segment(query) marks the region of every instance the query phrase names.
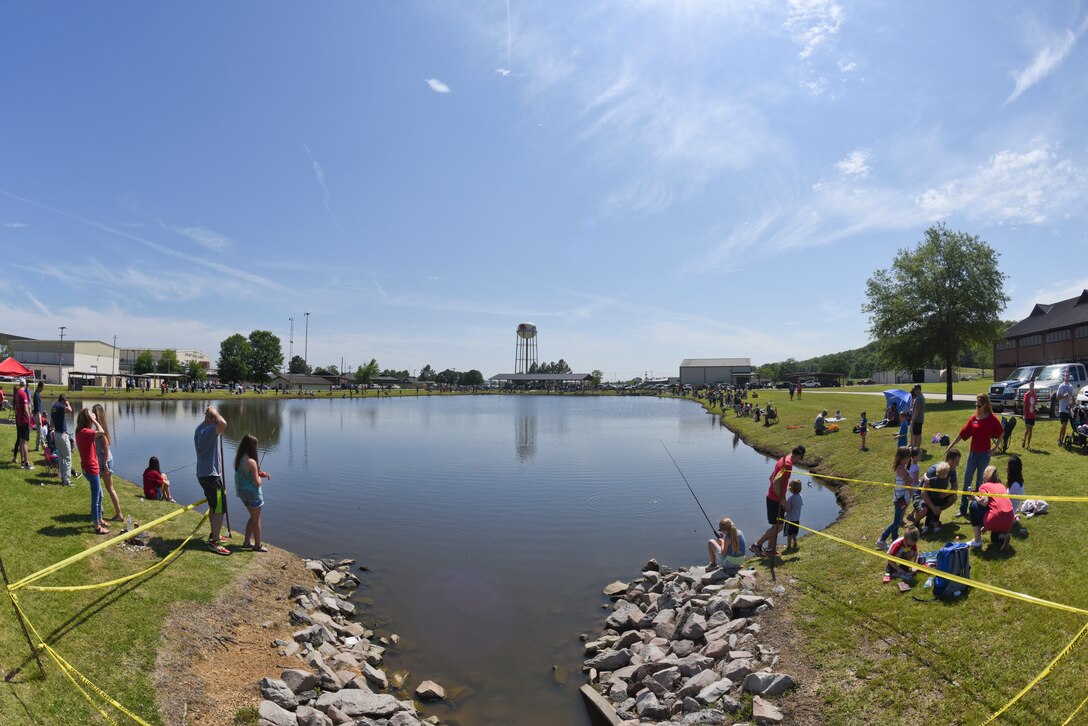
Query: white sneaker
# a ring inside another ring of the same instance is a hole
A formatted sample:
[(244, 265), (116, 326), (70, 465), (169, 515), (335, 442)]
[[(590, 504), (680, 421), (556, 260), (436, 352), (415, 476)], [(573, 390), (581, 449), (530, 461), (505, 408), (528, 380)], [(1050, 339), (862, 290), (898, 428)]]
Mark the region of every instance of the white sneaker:
[(983, 544), (984, 543), (980, 540), (972, 540), (969, 544), (971, 548), (981, 548)]
[(886, 551), (888, 549), (888, 545), (886, 541), (882, 539), (878, 539), (876, 542), (877, 549), (884, 550)]

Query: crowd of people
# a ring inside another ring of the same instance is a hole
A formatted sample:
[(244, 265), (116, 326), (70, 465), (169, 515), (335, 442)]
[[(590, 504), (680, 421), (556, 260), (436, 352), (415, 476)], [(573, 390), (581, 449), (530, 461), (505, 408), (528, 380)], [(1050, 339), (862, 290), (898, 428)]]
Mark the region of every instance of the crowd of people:
[[(125, 522), (126, 518), (114, 479), (114, 459), (108, 415), (102, 403), (74, 411), (65, 393), (60, 393), (47, 412), (42, 403), (43, 384), (39, 382), (32, 396), (24, 379), (17, 379), (12, 397), (17, 432), (11, 459), (29, 472), (35, 468), (30, 459), (31, 431), (38, 433), (34, 451), (41, 451), (47, 466), (55, 468), (61, 485), (74, 488), (77, 479), (85, 479), (90, 493), (90, 518), (93, 531), (101, 536), (111, 534), (110, 522)], [(226, 476), (222, 437), (228, 423), (214, 406), (209, 406), (194, 433), (197, 478), (209, 506), (209, 548), (218, 554), (229, 555), (228, 540), (221, 536), (223, 518), (227, 511)], [(259, 441), (248, 433), (239, 442), (233, 464), (235, 494), (249, 513), (242, 547), (258, 552), (268, 552), (262, 541), (261, 514), (263, 506), (263, 483), (272, 477), (259, 469)], [(143, 473), (143, 494), (146, 499), (177, 503), (171, 492), (171, 483), (156, 456), (151, 456)], [(112, 506), (112, 516), (104, 517), (103, 504), (106, 494)], [(73, 453), (78, 453), (79, 471), (75, 467)], [(68, 418), (74, 415), (74, 426)]]

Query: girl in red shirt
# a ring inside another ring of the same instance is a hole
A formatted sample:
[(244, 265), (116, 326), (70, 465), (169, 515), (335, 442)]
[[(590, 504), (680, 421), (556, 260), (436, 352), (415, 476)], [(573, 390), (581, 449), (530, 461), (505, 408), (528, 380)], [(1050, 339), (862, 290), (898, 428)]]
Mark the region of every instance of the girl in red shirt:
[(997, 467), (988, 465), (984, 474), (984, 481), (970, 506), (970, 520), (973, 527), (975, 536), (970, 545), (974, 548), (982, 547), (981, 534), (983, 529), (992, 532), (996, 541), (1000, 541), (1002, 551), (1009, 545), (1010, 533), (1015, 520), (1014, 507), (1012, 500), (1005, 497), (992, 497), (985, 494), (1008, 494), (1007, 489), (999, 479)]
[(104, 437), (105, 433), (90, 409), (82, 408), (77, 417), (76, 432), (75, 437), (81, 460), (81, 468), (90, 487), (91, 505), (91, 514), (95, 534), (109, 534), (110, 530), (102, 518), (102, 493), (99, 464), (95, 444), (96, 439)]
[[(972, 478), (975, 479), (974, 491), (982, 484), (983, 473), (989, 464), (991, 454), (996, 451), (996, 440), (1002, 437), (1004, 432), (1001, 423), (994, 414), (987, 395), (982, 393), (976, 397), (976, 410), (947, 449), (951, 450), (959, 441), (970, 441), (970, 448), (965, 469), (963, 488), (964, 493), (972, 491)], [(965, 494), (961, 498), (959, 516), (966, 517), (970, 498)]]

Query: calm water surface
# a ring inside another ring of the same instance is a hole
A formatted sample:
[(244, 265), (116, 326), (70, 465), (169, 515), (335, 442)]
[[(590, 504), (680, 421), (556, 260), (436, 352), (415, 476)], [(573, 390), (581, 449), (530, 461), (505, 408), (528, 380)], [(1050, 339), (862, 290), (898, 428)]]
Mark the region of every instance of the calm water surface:
[[(226, 457), (232, 461), (238, 438), (252, 432), (269, 449), (262, 467), (272, 473), (262, 520), (265, 540), (305, 555), (351, 557), (371, 567), (356, 595), (367, 623), (402, 636), (401, 644), (386, 655), (389, 668), (410, 670), (410, 687), (426, 677), (443, 684), (456, 698), (429, 712), (459, 724), (590, 724), (577, 689), (583, 683), (580, 633), (598, 630), (603, 619), (601, 587), (614, 579), (630, 580), (651, 556), (672, 567), (704, 562), (709, 527), (661, 443), (668, 446), (712, 520), (731, 515), (752, 543), (764, 529), (764, 495), (773, 462), (744, 445), (695, 404), (671, 399), (610, 397), (468, 396), (464, 397), (226, 401), (218, 404), (228, 422)], [(149, 455), (157, 455), (170, 475), (176, 499), (188, 503), (202, 496), (194, 475), (192, 434), (206, 404), (193, 401), (109, 402), (116, 471), (139, 483)], [(814, 484), (804, 488), (803, 523), (821, 529), (839, 514), (832, 492)], [(244, 508), (231, 496), (235, 532), (245, 528)]]

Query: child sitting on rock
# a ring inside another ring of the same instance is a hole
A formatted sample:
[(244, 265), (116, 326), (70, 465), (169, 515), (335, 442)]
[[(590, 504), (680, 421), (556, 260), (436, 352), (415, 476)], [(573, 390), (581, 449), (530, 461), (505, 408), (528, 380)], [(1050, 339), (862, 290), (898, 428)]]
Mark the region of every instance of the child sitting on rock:
[[(917, 527), (912, 525), (906, 528), (903, 536), (895, 540), (888, 550), (888, 554), (913, 563), (918, 561), (918, 544), (920, 537), (920, 533)], [(890, 582), (892, 577), (898, 577), (908, 581), (914, 577), (915, 569), (899, 563), (888, 561), (883, 579), (885, 583)]]
[(170, 493), (170, 483), (166, 475), (161, 473), (159, 460), (154, 456), (150, 457), (148, 466), (143, 475), (143, 485), (145, 497), (150, 500), (163, 500), (171, 502), (177, 502), (172, 497)]
[(717, 567), (720, 559), (721, 566), (738, 568), (743, 565), (746, 549), (745, 539), (743, 534), (733, 523), (731, 519), (724, 517), (719, 521), (719, 530), (716, 538), (708, 541), (709, 566), (712, 568)]

